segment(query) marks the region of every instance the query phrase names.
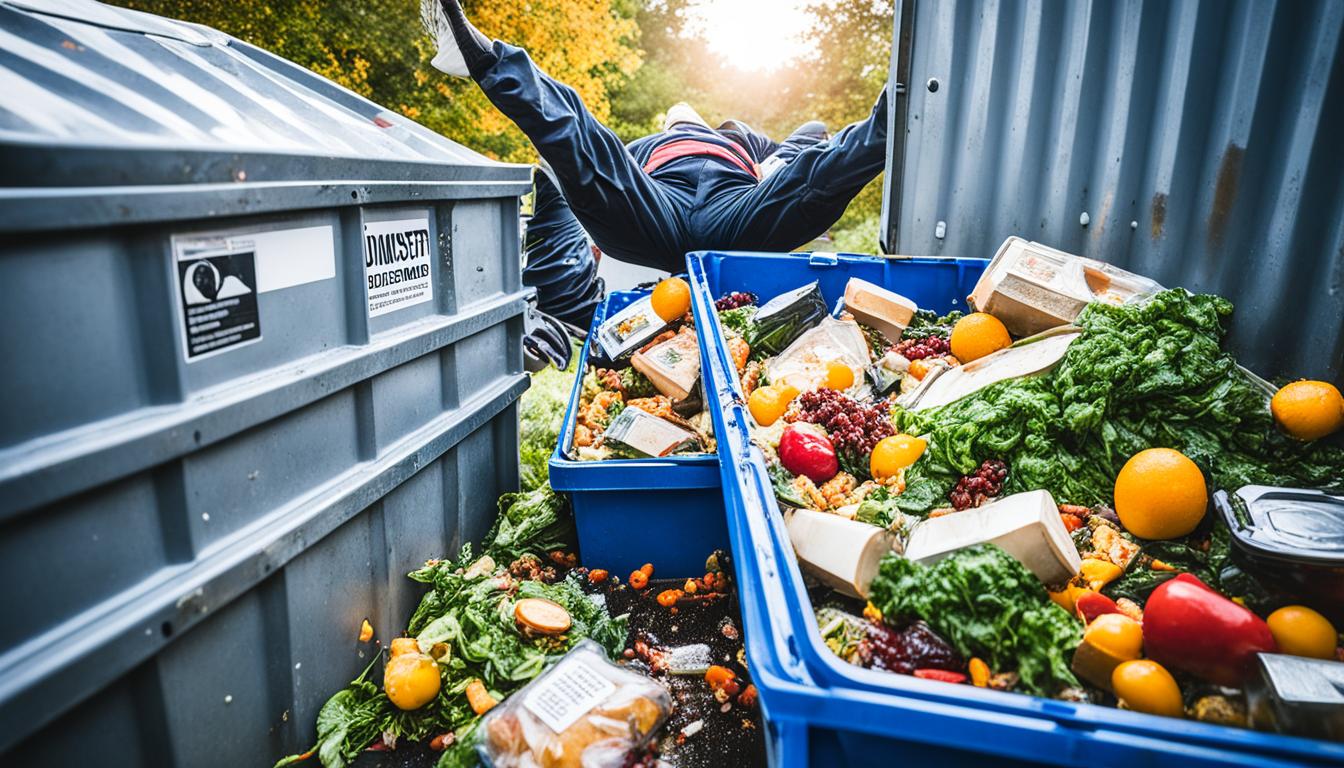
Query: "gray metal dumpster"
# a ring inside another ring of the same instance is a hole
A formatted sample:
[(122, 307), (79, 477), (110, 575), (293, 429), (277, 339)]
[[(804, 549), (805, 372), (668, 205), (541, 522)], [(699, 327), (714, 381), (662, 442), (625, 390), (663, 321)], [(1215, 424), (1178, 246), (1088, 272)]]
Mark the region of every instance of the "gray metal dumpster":
[(1018, 235), (1135, 270), (1165, 284), (1221, 294), (1235, 302), (1231, 339), (1239, 359), (1263, 375), (1320, 378), (1344, 384), (1344, 88), (1344, 4), (1335, 0), (1228, 2), (1224, 0), (1068, 1), (898, 0), (890, 80), (906, 84), (908, 94), (894, 103), (881, 242), (888, 253), (990, 257), (1008, 235)]
[(522, 391), (518, 198), (529, 186), (528, 168), (494, 163), (284, 60), (213, 31), (86, 2), (0, 2), (0, 594), (0, 763), (8, 765), (264, 765), (311, 744), (317, 708), (366, 665), (375, 646), (356, 641), (366, 617), (386, 643), (402, 625), (419, 597), (404, 573), (485, 533), (498, 495), (517, 486), (517, 398)]

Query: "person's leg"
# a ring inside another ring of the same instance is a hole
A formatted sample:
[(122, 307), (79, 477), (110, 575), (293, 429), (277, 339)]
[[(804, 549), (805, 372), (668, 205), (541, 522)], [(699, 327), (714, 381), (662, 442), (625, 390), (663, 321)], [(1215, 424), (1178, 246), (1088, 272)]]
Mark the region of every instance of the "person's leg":
[(538, 309), (567, 323), (586, 330), (591, 322), (594, 310), (603, 297), (602, 279), (597, 276), (597, 265), (587, 236), (558, 189), (545, 173), (538, 171), (534, 176), (533, 216), (527, 221), (523, 244), (525, 259), (522, 276), (524, 286), (536, 288)]
[(684, 240), (686, 229), (681, 208), (631, 157), (620, 138), (590, 114), (577, 92), (540, 71), (523, 49), (495, 40), (487, 53), (482, 46), (483, 37), (465, 18), (456, 0), (442, 0), (443, 9), (472, 76), (490, 101), (526, 134), (550, 169), (575, 216), (602, 251), (620, 260), (676, 272), (684, 268)]
[(884, 89), (868, 118), (845, 128), (829, 141), (803, 149), (789, 162), (776, 170), (755, 187), (728, 200), (711, 203), (698, 212), (693, 224), (695, 237), (703, 236), (730, 248), (785, 251), (798, 247), (821, 235), (838, 220), (851, 200), (884, 169), (887, 146), (887, 94)]

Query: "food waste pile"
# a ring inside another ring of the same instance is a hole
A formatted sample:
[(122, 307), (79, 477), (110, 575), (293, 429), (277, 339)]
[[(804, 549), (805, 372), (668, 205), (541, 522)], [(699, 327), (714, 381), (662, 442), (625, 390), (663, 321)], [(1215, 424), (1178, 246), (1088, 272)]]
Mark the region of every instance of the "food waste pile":
[(1338, 623), (1344, 614), (1344, 535), (1344, 505), (1337, 489), (1344, 477), (1344, 398), (1331, 382), (1297, 381), (1274, 386), (1239, 366), (1222, 345), (1232, 306), (1220, 297), (1164, 288), (1137, 275), (1012, 238), (970, 296), (973, 312), (938, 315), (888, 287), (851, 278), (838, 305), (830, 304), (814, 282), (772, 297), (731, 290), (716, 301), (718, 320), (795, 555), (807, 580), (818, 632), (837, 657), (856, 665), (931, 680), (1320, 738), (1344, 739), (1313, 695), (1290, 680), (1341, 677)]
[(319, 762), (324, 766), (476, 766), (587, 766), (594, 768), (693, 768), (721, 764), (722, 755), (732, 755), (733, 765), (764, 765), (764, 749), (757, 693), (747, 671), (729, 558), (724, 552), (710, 555), (703, 575), (685, 579), (659, 579), (651, 563), (623, 577), (580, 565), (573, 548), (574, 532), (566, 500), (543, 485), (534, 491), (502, 497), (499, 517), (479, 556), (466, 546), (457, 558), (432, 561), (409, 576), (428, 588), (404, 635), (383, 642), (366, 622), (358, 637), (374, 658), (365, 671), (324, 705), (317, 718), (317, 744), (307, 752), (282, 759), (277, 766)]

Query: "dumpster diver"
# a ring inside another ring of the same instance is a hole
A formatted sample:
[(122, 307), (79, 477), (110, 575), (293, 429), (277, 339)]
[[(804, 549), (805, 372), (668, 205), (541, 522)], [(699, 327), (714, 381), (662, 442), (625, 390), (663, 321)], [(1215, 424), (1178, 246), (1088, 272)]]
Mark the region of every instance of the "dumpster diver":
[(685, 252), (706, 249), (790, 250), (817, 237), (837, 221), (853, 197), (882, 170), (885, 161), (887, 98), (884, 90), (869, 117), (842, 130), (831, 141), (820, 141), (815, 124), (806, 126), (783, 148), (733, 120), (714, 131), (690, 108), (681, 104), (670, 110), (664, 131), (626, 144), (590, 114), (575, 91), (541, 72), (522, 49), (486, 38), (468, 22), (458, 0), (440, 0), (442, 13), (434, 16), (440, 48), (432, 64), (448, 74), (472, 77), (494, 105), (518, 125), (534, 144), (578, 223), (604, 253), (626, 262), (674, 272), (683, 270)]
[[(523, 244), (525, 256), (522, 283), (537, 290), (537, 309), (567, 324), (576, 338), (583, 339), (591, 322), (594, 311), (603, 298), (605, 285), (596, 272), (601, 252), (586, 233), (558, 188), (549, 167), (542, 165), (534, 176), (532, 216), (527, 221)], [(749, 141), (762, 150), (775, 149), (760, 165), (763, 177), (791, 163), (803, 149), (826, 140), (826, 128), (821, 122), (812, 121), (800, 127), (779, 145), (738, 121), (728, 121), (716, 130), (746, 146)], [(678, 105), (669, 110), (669, 121), (683, 119), (690, 107)]]

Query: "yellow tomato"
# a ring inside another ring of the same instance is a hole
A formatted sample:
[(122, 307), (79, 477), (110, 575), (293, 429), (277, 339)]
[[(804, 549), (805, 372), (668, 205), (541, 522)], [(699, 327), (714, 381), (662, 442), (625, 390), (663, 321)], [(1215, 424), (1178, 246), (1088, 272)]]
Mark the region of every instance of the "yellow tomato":
[[(433, 659), (417, 650), (409, 650), (416, 642), (408, 638), (399, 638), (393, 642), (392, 655), (386, 664), (384, 675), (384, 691), (394, 705), (403, 710), (415, 710), (429, 703), (438, 695), (441, 684), (440, 670)], [(397, 642), (400, 640), (409, 640), (409, 644)]]
[(754, 390), (748, 399), (748, 409), (754, 419), (762, 426), (769, 426), (776, 422), (785, 412), (788, 406), (799, 393), (797, 389), (787, 384), (765, 386)]
[(902, 433), (884, 438), (877, 443), (872, 452), (870, 459), (870, 471), (875, 480), (884, 480), (895, 475), (903, 469), (912, 465), (922, 456), (927, 446), (927, 440)]
[(1174, 679), (1164, 667), (1150, 660), (1132, 660), (1121, 663), (1112, 673), (1112, 686), (1116, 695), (1129, 710), (1173, 717), (1182, 717), (1184, 713), (1181, 691)]
[(1280, 608), (1269, 615), (1267, 623), (1280, 651), (1285, 654), (1322, 659), (1334, 659), (1338, 640), (1338, 632), (1328, 619), (1308, 606), (1292, 605)]
[(1087, 627), (1084, 634), (1084, 641), (1118, 659), (1132, 660), (1140, 658), (1142, 646), (1142, 626), (1136, 621), (1120, 614), (1103, 614), (1095, 618)]

